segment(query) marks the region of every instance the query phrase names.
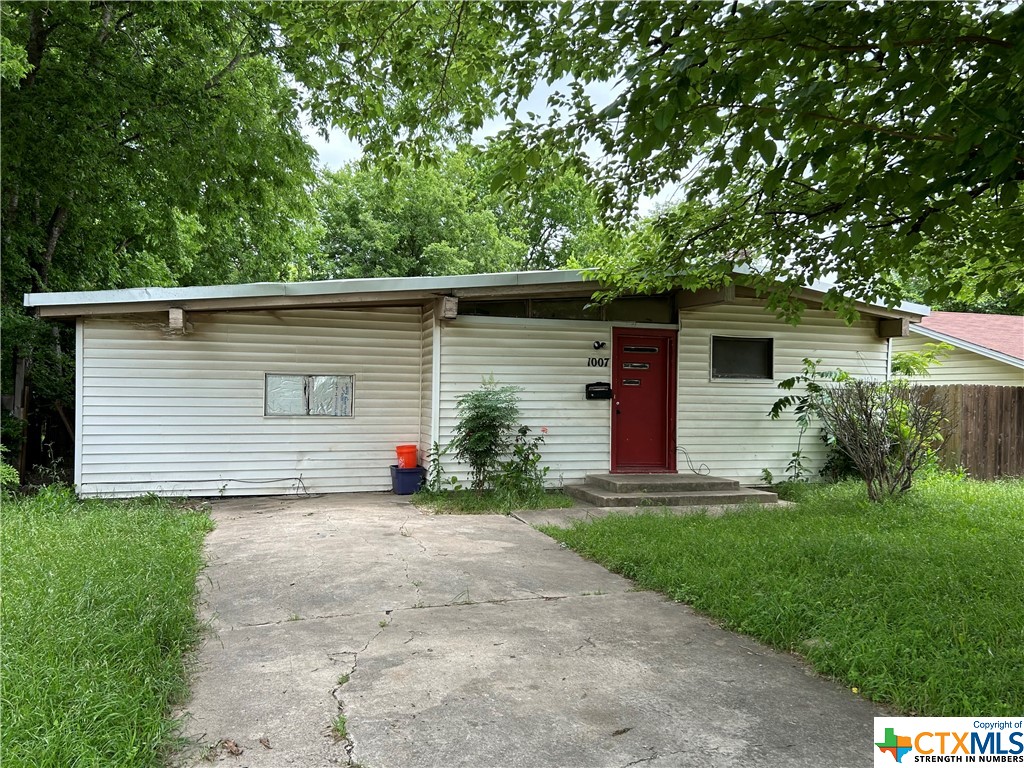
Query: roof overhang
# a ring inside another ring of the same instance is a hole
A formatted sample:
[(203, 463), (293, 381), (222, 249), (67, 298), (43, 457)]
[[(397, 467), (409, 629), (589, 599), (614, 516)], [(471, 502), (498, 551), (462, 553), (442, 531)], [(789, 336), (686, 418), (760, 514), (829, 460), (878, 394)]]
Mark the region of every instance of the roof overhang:
[[(919, 322), (921, 318), (929, 316), (931, 311), (929, 306), (906, 301), (892, 307), (888, 307), (861, 300), (855, 300), (854, 305), (859, 312), (882, 318), (905, 318), (914, 323)], [(808, 297), (816, 297), (819, 301), (824, 299), (825, 295), (833, 286), (823, 281), (815, 281), (803, 289), (803, 296)]]
[[(24, 305), (35, 309), (39, 317), (62, 318), (164, 312), (174, 308), (193, 312), (424, 305), (446, 295), (467, 299), (576, 296), (589, 295), (603, 286), (576, 270), (556, 270), (445, 276), (372, 278), (284, 283), (260, 283), (198, 287), (148, 288), (78, 292), (25, 294)], [(930, 313), (926, 306), (908, 303), (892, 308), (857, 301), (858, 311), (880, 318), (905, 318), (916, 321)], [(804, 289), (803, 297), (819, 303), (830, 286), (815, 282)]]
[(1024, 369), (1024, 360), (957, 338), (920, 325), (911, 325), (911, 332), (924, 336), (938, 342), (942, 342), (1018, 368)]
[(446, 295), (469, 299), (500, 298), (520, 296), (549, 296), (586, 295), (599, 289), (599, 282), (584, 279), (578, 271), (565, 270), (430, 277), (373, 278), (289, 283), (262, 283), (200, 287), (152, 288), (60, 293), (31, 293), (24, 296), (24, 306), (35, 308), (39, 316), (52, 318), (128, 314), (165, 311), (173, 307), (196, 312), (203, 311), (257, 310), (300, 308), (331, 308), (351, 306), (398, 306), (421, 305)]

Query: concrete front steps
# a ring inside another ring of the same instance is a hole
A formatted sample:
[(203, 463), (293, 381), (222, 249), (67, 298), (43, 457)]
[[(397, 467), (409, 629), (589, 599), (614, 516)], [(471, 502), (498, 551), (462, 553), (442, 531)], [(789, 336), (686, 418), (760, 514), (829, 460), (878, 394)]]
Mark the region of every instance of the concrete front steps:
[(566, 486), (564, 490), (570, 496), (582, 502), (599, 507), (623, 507), (660, 506), (677, 507), (752, 503), (773, 504), (779, 500), (775, 493), (741, 487), (737, 481), (709, 476), (687, 473), (681, 474), (588, 474), (583, 485)]

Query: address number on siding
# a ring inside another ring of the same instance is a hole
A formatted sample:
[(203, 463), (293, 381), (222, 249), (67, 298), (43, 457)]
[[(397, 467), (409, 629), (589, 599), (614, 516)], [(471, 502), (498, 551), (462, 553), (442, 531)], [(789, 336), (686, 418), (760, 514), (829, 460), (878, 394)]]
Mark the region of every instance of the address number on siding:
[(592, 357), (588, 359), (587, 367), (600, 367), (605, 368), (609, 367), (610, 358), (605, 357), (603, 358)]

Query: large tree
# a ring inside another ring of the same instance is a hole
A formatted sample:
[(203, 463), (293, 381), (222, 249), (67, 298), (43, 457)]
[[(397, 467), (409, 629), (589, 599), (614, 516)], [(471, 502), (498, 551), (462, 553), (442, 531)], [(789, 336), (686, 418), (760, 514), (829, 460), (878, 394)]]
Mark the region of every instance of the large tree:
[[(638, 242), (624, 242), (625, 256), (602, 263), (602, 275), (624, 288), (646, 289), (729, 280), (736, 265), (749, 269), (743, 280), (772, 291), (777, 307), (794, 309), (787, 299), (799, 284), (825, 276), (838, 282), (829, 300), (842, 307), (843, 293), (896, 302), (912, 277), (925, 278), (930, 302), (957, 293), (966, 278), (982, 293), (1019, 292), (1024, 281), (1024, 222), (1018, 188), (1024, 177), (1024, 47), (1024, 8), (1019, 3), (973, 2), (688, 3), (638, 2), (404, 3), (387, 6), (392, 23), (383, 27), (367, 58), (337, 43), (331, 32), (359, 13), (348, 6), (306, 6), (303, 12), (338, 24), (285, 24), (290, 34), (307, 38), (304, 78), (315, 86), (344, 87), (349, 71), (375, 84), (369, 101), (314, 99), (320, 118), (362, 116), (351, 132), (375, 152), (399, 146), (428, 147), (438, 124), (431, 110), (443, 106), (446, 127), (472, 130), (495, 105), (511, 123), (504, 132), (501, 177), (514, 184), (527, 180), (552, 147), (602, 187), (608, 210), (629, 214), (638, 198), (683, 183), (689, 202), (657, 219)], [(521, 104), (543, 82), (556, 87), (549, 118), (516, 114)], [(593, 99), (594, 84), (611, 84), (615, 95), (606, 104)]]
[(320, 278), (347, 278), (457, 274), (503, 271), (519, 267), (527, 251), (526, 244), (500, 230), (496, 214), (475, 195), (473, 171), (462, 154), (445, 155), (441, 163), (417, 166), (410, 162), (392, 165), (387, 172), (378, 167), (360, 168), (357, 163), (324, 174), (315, 195), (322, 225), (321, 247), (311, 260), (310, 272)]
[(561, 169), (555, 157), (537, 175), (544, 183), (520, 184), (497, 192), (489, 189), (495, 166), (494, 153), (480, 153), (469, 147), (441, 154), (435, 162), (416, 164), (409, 159), (383, 167), (356, 163), (322, 175), (314, 194), (320, 218), (320, 248), (311, 256), (307, 270), (311, 276), (323, 278), (432, 275), (559, 268), (571, 260), (586, 260), (600, 230), (596, 194), (576, 172)]
[(736, 265), (751, 270), (742, 280), (772, 291), (777, 308), (793, 310), (786, 289), (823, 277), (837, 282), (832, 303), (844, 307), (843, 293), (892, 302), (905, 297), (903, 285), (916, 276), (928, 284), (923, 299), (936, 302), (957, 293), (968, 279), (980, 293), (1024, 292), (1024, 221), (1019, 186), (1024, 177), (1024, 13), (1019, 4), (931, 3), (836, 3), (642, 4), (571, 8), (562, 18), (562, 38), (553, 24), (540, 31), (532, 18), (521, 17), (526, 49), (537, 47), (548, 72), (577, 81), (598, 78), (618, 81), (619, 97), (598, 111), (579, 90), (566, 99), (573, 112), (564, 129), (516, 129), (525, 146), (538, 137), (577, 146), (588, 137), (599, 138), (609, 161), (591, 166), (608, 191), (627, 204), (636, 194), (683, 180), (689, 202), (663, 213), (625, 260), (609, 258), (601, 271), (617, 283), (636, 288), (664, 288), (686, 275), (689, 282), (726, 280)]
[[(191, 284), (292, 277), (295, 251), (309, 248), (307, 220), (314, 214), (304, 187), (313, 181), (312, 154), (301, 133), (295, 94), (279, 65), (269, 55), (272, 25), (246, 8), (223, 4), (4, 2), (2, 92), (2, 274), (4, 391), (10, 393), (16, 358), (26, 361), (33, 405), (56, 407), (69, 431), (73, 343), (66, 332), (23, 313), (22, 292)], [(18, 429), (19, 421), (5, 418), (5, 432)]]
[(312, 181), (311, 151), (301, 136), (293, 93), (277, 66), (251, 40), (267, 33), (268, 24), (229, 5), (50, 3), (46, 4), (6, 4), (5, 34), (27, 51), (28, 71), (19, 79), (3, 78), (3, 141), (4, 292), (27, 287), (38, 291), (150, 284), (186, 284), (209, 281), (285, 277), (299, 230), (290, 224), (310, 212), (303, 185)]
[[(456, 3), (281, 3), (55, 2), (4, 2), (0, 35), (2, 95), (2, 276), (4, 392), (10, 392), (16, 358), (27, 362), (36, 406), (55, 406), (70, 433), (71, 349), (69, 334), (23, 313), (21, 292), (302, 278), (316, 239), (309, 189), (313, 182), (312, 151), (303, 139), (298, 110), (305, 106), (317, 126), (343, 125), (376, 151), (390, 142), (376, 142), (361, 127), (387, 121), (387, 135), (426, 151), (454, 131), (453, 114), (463, 125), (480, 125), (489, 106), (483, 95), (496, 81), (484, 56), (496, 33), (484, 18), (470, 24), (466, 6)], [(18, 429), (18, 421), (5, 418), (5, 432)]]

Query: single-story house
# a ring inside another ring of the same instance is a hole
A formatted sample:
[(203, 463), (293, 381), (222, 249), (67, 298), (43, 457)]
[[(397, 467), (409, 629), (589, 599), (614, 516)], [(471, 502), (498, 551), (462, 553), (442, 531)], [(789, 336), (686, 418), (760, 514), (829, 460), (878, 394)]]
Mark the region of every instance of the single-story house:
[(1024, 316), (936, 311), (910, 327), (910, 336), (894, 339), (894, 352), (922, 351), (928, 343), (945, 343), (954, 347), (931, 368), (928, 376), (916, 380), (934, 384), (966, 384), (1024, 386)]
[[(792, 417), (772, 422), (767, 416), (782, 380), (801, 371), (803, 357), (865, 377), (886, 378), (893, 339), (928, 312), (926, 307), (860, 305), (860, 320), (850, 326), (815, 304), (824, 289), (806, 289), (810, 307), (797, 328), (775, 318), (752, 292), (739, 288), (622, 298), (601, 307), (589, 304), (598, 285), (573, 270), (498, 274), (31, 294), (24, 301), (44, 317), (74, 319), (77, 331), (75, 484), (81, 496), (264, 494), (389, 490), (396, 445), (417, 444), (421, 462), (433, 444), (447, 444), (456, 420), (456, 399), (488, 378), (521, 388), (522, 420), (536, 432), (546, 426), (543, 458), (552, 484), (581, 482), (588, 473), (675, 473), (703, 465), (713, 475), (756, 485), (765, 469), (781, 477), (796, 445), (797, 427)], [(819, 462), (825, 449), (817, 440), (805, 439), (804, 449)], [(464, 469), (445, 457), (445, 470), (465, 478)]]

